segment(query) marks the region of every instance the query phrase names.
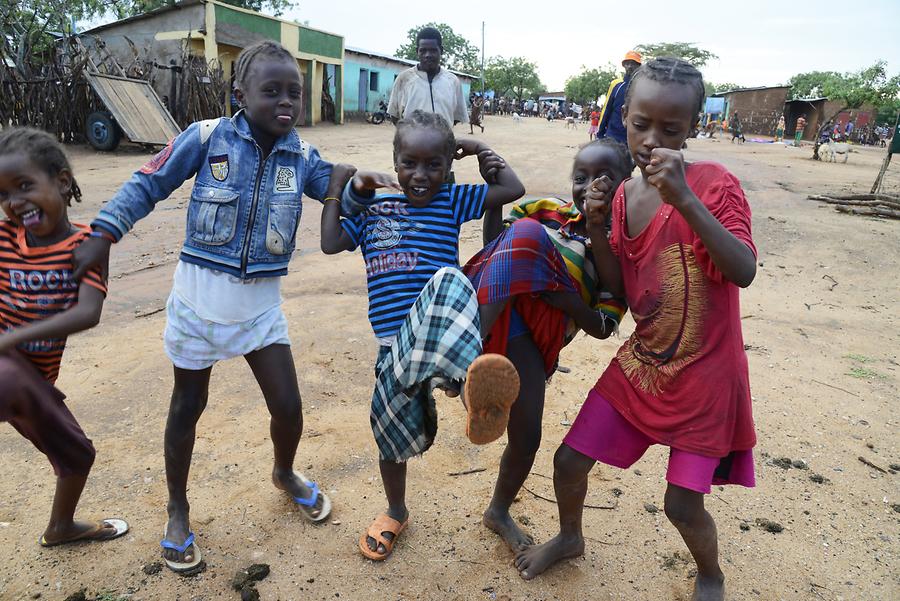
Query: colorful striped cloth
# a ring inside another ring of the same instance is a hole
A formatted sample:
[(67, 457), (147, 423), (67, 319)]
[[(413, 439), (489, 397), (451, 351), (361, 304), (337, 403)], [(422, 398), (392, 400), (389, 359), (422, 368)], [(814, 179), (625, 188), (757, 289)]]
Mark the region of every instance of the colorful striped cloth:
[(589, 251), (589, 239), (576, 233), (573, 227), (584, 218), (572, 202), (565, 202), (557, 198), (544, 198), (521, 201), (512, 208), (505, 222), (510, 224), (524, 217), (529, 217), (541, 223), (565, 262), (566, 268), (578, 285), (583, 300), (591, 307), (602, 312), (618, 325), (628, 308), (622, 299), (616, 299), (602, 290), (598, 290), (598, 278), (592, 256)]
[(391, 347), (381, 347), (376, 364), (376, 383), (372, 400), (370, 420), (381, 460), (402, 462), (425, 452), (433, 443), (437, 429), (437, 414), (434, 400), (426, 382), (436, 375), (452, 380), (464, 380), (469, 366), (482, 352), (478, 306), (474, 290), (464, 275), (456, 268), (445, 267), (438, 270), (425, 285), (400, 327)]
[(559, 352), (564, 344), (568, 318), (562, 311), (545, 303), (538, 295), (548, 292), (578, 292), (578, 286), (567, 270), (565, 263), (542, 225), (533, 219), (522, 219), (513, 223), (499, 236), (478, 253), (464, 266), (463, 271), (475, 287), (479, 304), (489, 304), (513, 298), (514, 302), (506, 305), (484, 341), (485, 351), (506, 355), (510, 319), (513, 306), (523, 319), (544, 360), (545, 373), (548, 377), (554, 371)]
[(539, 294), (553, 292), (577, 292), (588, 305), (602, 312), (617, 325), (626, 311), (624, 303), (597, 289), (597, 274), (587, 247), (588, 240), (574, 232), (572, 226), (582, 218), (573, 204), (550, 198), (517, 203), (506, 220), (508, 228), (472, 258), (463, 269), (477, 291), (479, 304), (488, 304), (514, 298), (514, 303), (507, 304), (484, 342), (484, 351), (506, 354), (511, 310), (513, 306), (526, 323), (533, 340), (542, 356), (547, 377), (555, 370), (560, 349), (573, 339), (579, 329), (564, 313), (541, 300)]

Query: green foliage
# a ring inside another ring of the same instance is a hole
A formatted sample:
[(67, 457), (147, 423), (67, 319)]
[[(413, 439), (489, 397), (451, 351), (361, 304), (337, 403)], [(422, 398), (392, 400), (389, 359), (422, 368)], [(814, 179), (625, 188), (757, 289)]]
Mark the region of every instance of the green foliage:
[(789, 80), (787, 84), (791, 86), (791, 99), (799, 99), (814, 98), (827, 96), (826, 91), (836, 86), (842, 77), (840, 73), (829, 71), (814, 71), (796, 75)]
[(694, 66), (699, 69), (705, 65), (711, 60), (717, 59), (718, 55), (706, 50), (700, 48), (691, 43), (679, 42), (662, 42), (664, 43), (646, 44), (640, 44), (635, 49), (642, 54), (645, 61), (651, 58), (667, 56), (680, 58), (690, 63)]
[(441, 33), (443, 46), (442, 61), (446, 68), (471, 74), (479, 74), (481, 67), (479, 49), (462, 36), (458, 34), (447, 24), (431, 22), (408, 30), (407, 35), (407, 42), (400, 46), (395, 53), (397, 57), (406, 58), (412, 60), (418, 60), (417, 51), (416, 36), (423, 27), (434, 27)]
[(842, 73), (817, 71), (795, 75), (788, 83), (792, 88), (792, 98), (826, 97), (830, 100), (842, 103), (843, 110), (857, 108), (865, 104), (880, 106), (888, 105), (897, 101), (900, 87), (900, 75), (888, 77), (885, 61), (878, 61), (871, 66), (855, 72)]
[(718, 84), (704, 81), (706, 92), (706, 96), (709, 97), (714, 94), (743, 88), (744, 86), (732, 83), (724, 83)]
[(485, 68), (485, 84), (487, 89), (492, 89), (499, 96), (512, 96), (519, 100), (528, 97), (535, 97), (544, 91), (544, 87), (539, 78), (536, 65), (522, 57), (505, 58), (501, 57), (492, 57)]
[(579, 104), (583, 104), (596, 101), (598, 97), (606, 93), (610, 84), (618, 75), (618, 70), (612, 63), (605, 66), (591, 69), (582, 66), (582, 72), (566, 80), (564, 90), (567, 98)]

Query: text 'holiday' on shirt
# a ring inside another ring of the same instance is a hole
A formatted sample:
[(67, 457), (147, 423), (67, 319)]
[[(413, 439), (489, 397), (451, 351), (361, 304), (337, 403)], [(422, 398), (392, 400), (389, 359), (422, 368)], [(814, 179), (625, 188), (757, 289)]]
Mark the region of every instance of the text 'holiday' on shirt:
[[(73, 279), (72, 252), (90, 233), (88, 226), (73, 224), (78, 230), (59, 242), (49, 246), (29, 247), (26, 240), (25, 228), (4, 220), (0, 224), (0, 314), (0, 327), (5, 331), (18, 328), (33, 322), (44, 320), (73, 306), (78, 300), (79, 283)], [(18, 350), (39, 369), (42, 375), (52, 384), (57, 379), (61, 360), (66, 344), (66, 338), (31, 341), (18, 346)], [(106, 287), (103, 282), (99, 270), (95, 268), (85, 273), (84, 282), (106, 294)]]
[(365, 260), (369, 302), (369, 319), (377, 338), (389, 338), (395, 335), (416, 299), (432, 276), (441, 268), (459, 266), (458, 245), (461, 225), (468, 221), (480, 219), (485, 212), (484, 201), (489, 186), (445, 184), (424, 208), (412, 206), (404, 195), (391, 194), (377, 196), (364, 213), (341, 220), (341, 225), (354, 244), (353, 249), (359, 247)]

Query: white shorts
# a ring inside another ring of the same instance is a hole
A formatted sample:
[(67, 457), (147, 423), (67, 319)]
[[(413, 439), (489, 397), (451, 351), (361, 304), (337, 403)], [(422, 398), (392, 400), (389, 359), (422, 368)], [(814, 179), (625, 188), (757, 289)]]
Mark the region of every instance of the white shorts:
[(180, 300), (173, 290), (168, 299), (166, 309), (167, 321), (164, 333), (164, 350), (177, 368), (189, 370), (202, 370), (210, 367), (220, 360), (241, 356), (274, 344), (290, 344), (286, 319), (279, 305), (246, 322), (225, 325), (202, 319), (190, 307)]

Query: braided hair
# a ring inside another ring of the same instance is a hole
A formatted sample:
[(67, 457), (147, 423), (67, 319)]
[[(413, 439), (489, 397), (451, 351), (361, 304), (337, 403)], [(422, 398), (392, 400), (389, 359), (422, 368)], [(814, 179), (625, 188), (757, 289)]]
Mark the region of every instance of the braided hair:
[(630, 153), (626, 145), (619, 142), (612, 138), (605, 137), (603, 138), (595, 139), (590, 142), (585, 144), (580, 147), (576, 156), (586, 149), (596, 147), (604, 147), (614, 151), (617, 159), (616, 168), (620, 172), (623, 177), (627, 177), (634, 169), (634, 163)]
[(448, 165), (456, 149), (456, 140), (450, 125), (444, 117), (436, 113), (428, 112), (417, 109), (397, 122), (395, 135), (393, 141), (393, 149), (395, 160), (400, 151), (401, 137), (404, 131), (418, 128), (435, 130), (443, 136), (444, 146), (444, 154), (448, 159)]
[(261, 56), (283, 60), (288, 60), (296, 62), (294, 56), (285, 48), (279, 43), (269, 40), (265, 40), (256, 43), (243, 49), (238, 56), (235, 65), (235, 86), (243, 88), (246, 82), (250, 72), (250, 68), (255, 59)]
[[(0, 132), (0, 155), (12, 154), (25, 155), (36, 165), (44, 169), (50, 177), (55, 177), (61, 172), (65, 170), (72, 172), (71, 166), (60, 143), (49, 133), (30, 127), (11, 127)], [(81, 202), (82, 194), (80, 188), (72, 175), (70, 188), (65, 197), (66, 203), (69, 207), (73, 198), (77, 202)]]
[(624, 107), (629, 105), (633, 90), (637, 82), (643, 78), (661, 83), (676, 83), (692, 87), (696, 93), (697, 103), (692, 113), (696, 117), (703, 109), (706, 92), (702, 74), (695, 67), (685, 60), (673, 57), (658, 57), (646, 62), (639, 67), (632, 77), (625, 98)]

